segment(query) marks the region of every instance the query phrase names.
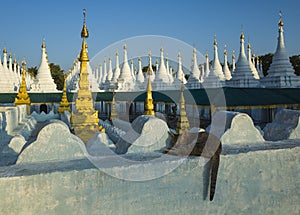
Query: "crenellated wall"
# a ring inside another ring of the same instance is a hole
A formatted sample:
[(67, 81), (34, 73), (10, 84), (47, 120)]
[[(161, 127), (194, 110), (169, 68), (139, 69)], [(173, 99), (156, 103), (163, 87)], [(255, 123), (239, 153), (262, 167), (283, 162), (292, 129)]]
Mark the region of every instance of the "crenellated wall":
[[(300, 214), (300, 186), (299, 177), (300, 167), (299, 163), (300, 157), (300, 146), (293, 148), (273, 150), (254, 151), (246, 153), (241, 153), (222, 155), (220, 164), (215, 197), (212, 202), (202, 199), (206, 189), (206, 177), (203, 158), (193, 158), (185, 160), (179, 167), (162, 177), (147, 181), (137, 182), (121, 180), (108, 175), (94, 167), (86, 160), (50, 164), (18, 165), (0, 168), (0, 214), (114, 214), (214, 214)], [(105, 167), (116, 173), (132, 169), (138, 171), (139, 165), (120, 166), (111, 164)], [(158, 168), (163, 168), (170, 160), (151, 164)], [(152, 167), (148, 165), (149, 170), (142, 173), (150, 175)], [(146, 168), (148, 164), (139, 164)]]

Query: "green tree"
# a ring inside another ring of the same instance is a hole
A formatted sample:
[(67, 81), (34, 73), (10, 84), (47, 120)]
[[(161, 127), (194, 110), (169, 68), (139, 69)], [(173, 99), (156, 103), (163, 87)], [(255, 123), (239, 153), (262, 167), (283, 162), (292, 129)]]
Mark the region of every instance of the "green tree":
[(262, 62), (262, 67), (264, 76), (266, 76), (270, 66), (272, 62), (273, 55), (272, 53), (268, 53), (268, 54), (261, 56), (259, 56), (259, 58)]
[(290, 61), (293, 66), (295, 70), (295, 74), (298, 75), (300, 75), (300, 55), (295, 55), (290, 57)]
[(28, 68), (27, 71), (32, 77), (34, 77), (38, 74), (37, 73), (38, 70), (36, 66), (34, 67)]
[(63, 89), (64, 79), (64, 70), (61, 69), (60, 66), (53, 63), (50, 63), (49, 65), (51, 73), (52, 79), (53, 77), (55, 84), (56, 82), (57, 88), (58, 90), (62, 90)]

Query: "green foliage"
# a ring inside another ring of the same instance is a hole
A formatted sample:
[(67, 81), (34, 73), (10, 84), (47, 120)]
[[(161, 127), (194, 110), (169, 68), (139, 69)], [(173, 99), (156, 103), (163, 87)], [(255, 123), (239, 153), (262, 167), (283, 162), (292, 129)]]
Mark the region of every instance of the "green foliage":
[(272, 53), (268, 53), (268, 54), (261, 56), (259, 56), (259, 58), (262, 62), (262, 67), (264, 76), (266, 76), (270, 66), (272, 62), (273, 55)]
[(37, 73), (38, 70), (36, 66), (34, 67), (28, 68), (27, 71), (32, 77), (34, 77), (38, 74)]
[(295, 74), (298, 75), (300, 75), (300, 55), (295, 55), (290, 57), (290, 61), (292, 64), (295, 70)]
[(61, 69), (60, 66), (53, 63), (50, 63), (49, 65), (52, 77), (53, 78), (55, 83), (56, 83), (57, 87), (58, 90), (62, 90), (63, 89), (64, 79), (64, 70)]

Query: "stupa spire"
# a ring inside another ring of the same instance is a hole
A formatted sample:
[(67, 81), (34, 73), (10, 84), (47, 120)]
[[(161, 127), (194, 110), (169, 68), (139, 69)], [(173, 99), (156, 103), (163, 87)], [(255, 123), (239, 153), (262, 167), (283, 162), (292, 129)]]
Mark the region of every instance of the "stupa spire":
[(223, 72), (226, 80), (230, 80), (232, 78), (231, 73), (228, 66), (227, 53), (226, 46), (225, 44), (224, 51), (224, 59)]
[(235, 57), (235, 53), (233, 49), (232, 56), (232, 72), (234, 72), (236, 67)]
[(115, 54), (116, 58), (115, 69), (113, 77), (113, 81), (117, 82), (118, 79), (120, 75), (120, 71), (119, 60), (119, 56), (118, 51), (117, 49)]
[(182, 62), (180, 52), (178, 52), (178, 64), (177, 79), (180, 80), (183, 84), (187, 84), (185, 83), (187, 82), (184, 76), (184, 73), (182, 67)]
[(184, 90), (184, 86), (182, 83), (181, 89), (181, 93), (179, 102), (180, 112), (179, 117), (177, 123), (176, 130), (177, 134), (181, 135), (182, 134), (188, 132), (189, 132), (190, 127), (185, 108)]
[(111, 111), (110, 115), (109, 120), (112, 121), (117, 118), (118, 118), (118, 114), (116, 110), (115, 99), (115, 91), (113, 91), (112, 95), (111, 110)]
[(70, 106), (67, 98), (67, 86), (66, 88), (67, 84), (66, 83), (67, 79), (67, 75), (64, 75), (64, 80), (63, 93), (62, 98), (60, 104), (60, 106), (58, 108), (58, 113), (62, 114), (65, 112), (63, 111), (67, 111), (71, 112)]
[(138, 58), (138, 69), (137, 76), (136, 80), (140, 83), (144, 83), (144, 77), (142, 69), (142, 63), (141, 58)]
[(22, 63), (22, 78), (21, 83), (18, 94), (17, 93), (17, 98), (15, 98), (14, 104), (17, 105), (26, 105), (27, 114), (29, 115), (30, 113), (30, 105), (31, 103), (30, 98), (27, 92), (26, 85), (25, 72), (26, 74), (26, 63), (25, 59)]
[(146, 93), (145, 108), (145, 113), (143, 114), (153, 116), (155, 115), (153, 102), (152, 93), (151, 77), (153, 72), (152, 68), (151, 59), (151, 54), (149, 54), (148, 75), (147, 89)]
[(214, 57), (213, 61), (212, 68), (213, 71), (212, 71), (215, 75), (219, 77), (220, 80), (224, 80), (225, 79), (224, 76), (222, 69), (222, 67), (219, 60), (218, 53), (218, 48), (217, 44), (216, 35), (214, 37)]
[(89, 73), (88, 70), (88, 64), (89, 60), (87, 52), (87, 44), (86, 39), (88, 36), (88, 31), (86, 25), (86, 12), (84, 8), (84, 21), (83, 28), (81, 33), (81, 37), (83, 38), (82, 44), (82, 48), (81, 50), (79, 59), (80, 63), (80, 69), (79, 78), (80, 76), (79, 84), (79, 88), (75, 102), (76, 111), (71, 113), (71, 125), (73, 126), (75, 135), (79, 136), (86, 144), (89, 139), (93, 137), (95, 132), (98, 128), (98, 111), (94, 109), (93, 103), (93, 99), (92, 94), (90, 90), (90, 84), (88, 78)]

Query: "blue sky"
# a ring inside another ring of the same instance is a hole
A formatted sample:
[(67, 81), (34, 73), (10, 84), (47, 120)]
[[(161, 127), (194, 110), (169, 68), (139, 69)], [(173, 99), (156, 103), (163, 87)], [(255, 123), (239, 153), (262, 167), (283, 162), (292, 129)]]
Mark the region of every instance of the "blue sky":
[[(41, 54), (41, 43), (44, 36), (50, 61), (60, 65), (63, 69), (67, 70), (71, 68), (73, 61), (79, 53), (81, 46), (80, 32), (82, 25), (82, 9), (87, 8), (87, 23), (90, 34), (88, 41), (90, 58), (109, 45), (116, 42), (133, 36), (150, 35), (162, 35), (181, 40), (195, 47), (203, 54), (208, 49), (209, 56), (213, 57), (213, 40), (215, 34), (218, 40), (219, 50), (223, 50), (225, 43), (230, 54), (232, 50), (239, 51), (239, 37), (242, 30), (245, 34), (246, 42), (249, 39), (254, 52), (258, 55), (274, 52), (276, 47), (277, 39), (277, 23), (279, 19), (279, 11), (282, 10), (283, 15), (286, 44), (289, 55), (300, 54), (300, 44), (299, 40), (300, 30), (300, 0), (283, 0), (279, 1), (269, 0), (256, 0), (246, 1), (230, 0), (226, 1), (178, 0), (167, 0), (161, 1), (157, 0), (143, 1), (131, 0), (127, 1), (115, 0), (102, 1), (98, 0), (72, 1), (55, 0), (47, 1), (33, 1), (29, 0), (23, 1), (11, 0), (9, 1), (1, 1), (1, 15), (0, 24), (1, 28), (0, 39), (0, 48), (6, 46), (9, 53), (15, 54), (19, 61), (26, 57), (28, 67), (39, 66)], [(220, 61), (224, 60), (220, 53)]]

